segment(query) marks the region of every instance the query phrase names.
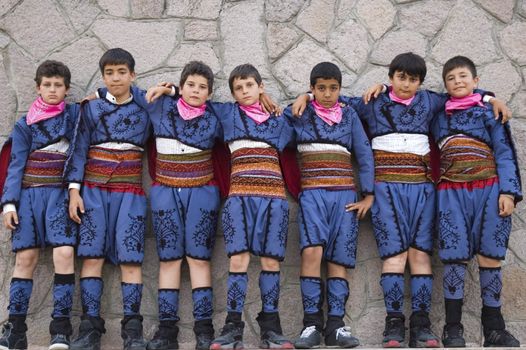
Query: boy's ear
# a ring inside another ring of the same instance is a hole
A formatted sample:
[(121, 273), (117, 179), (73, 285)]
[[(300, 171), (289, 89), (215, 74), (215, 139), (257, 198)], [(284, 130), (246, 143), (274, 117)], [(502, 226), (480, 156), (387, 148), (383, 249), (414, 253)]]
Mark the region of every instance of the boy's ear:
[(262, 81), (261, 84), (259, 86), (259, 90), (260, 94), (264, 92), (264, 84)]
[(136, 73), (134, 71), (130, 73), (132, 79), (130, 80), (135, 81), (136, 77)]
[(480, 79), (477, 75), (475, 78), (474, 76), (475, 88), (479, 87), (478, 86), (478, 82), (479, 84)]

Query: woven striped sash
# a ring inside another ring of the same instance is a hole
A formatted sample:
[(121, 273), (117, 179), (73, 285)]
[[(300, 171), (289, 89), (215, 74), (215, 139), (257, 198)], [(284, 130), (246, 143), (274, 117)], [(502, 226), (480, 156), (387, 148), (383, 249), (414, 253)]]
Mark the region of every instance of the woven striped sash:
[(62, 177), (66, 155), (62, 153), (37, 150), (31, 153), (28, 158), (24, 172), (22, 183), (22, 188), (45, 186), (59, 187), (63, 185), (63, 181)]
[(134, 185), (140, 187), (142, 184), (142, 152), (135, 150), (122, 150), (108, 149), (94, 146), (90, 148), (88, 155), (88, 159), (85, 171), (85, 182), (97, 185), (103, 185), (108, 187), (126, 185)]
[(374, 150), (375, 168), (375, 181), (380, 182), (418, 183), (429, 182), (431, 172), (429, 168), (430, 160), (429, 154), (423, 156), (411, 153), (397, 153), (378, 150)]
[(351, 155), (347, 153), (343, 152), (317, 151), (319, 152), (301, 152), (300, 156), (301, 166), (301, 185), (303, 190), (320, 188), (345, 189), (354, 189), (353, 171), (351, 161)]
[(164, 185), (175, 187), (197, 187), (206, 185), (214, 178), (211, 154), (211, 150), (204, 151), (188, 154), (157, 154), (156, 165), (156, 181)]
[(281, 198), (286, 198), (284, 183), (281, 172), (277, 151), (272, 148), (242, 148), (232, 153), (232, 162), (230, 196), (257, 196)]
[(454, 136), (445, 142), (441, 150), (441, 180), (447, 180), (455, 182), (463, 182), (493, 178), (497, 176), (495, 159), (492, 151), (488, 145), (480, 141), (470, 137), (462, 136)]

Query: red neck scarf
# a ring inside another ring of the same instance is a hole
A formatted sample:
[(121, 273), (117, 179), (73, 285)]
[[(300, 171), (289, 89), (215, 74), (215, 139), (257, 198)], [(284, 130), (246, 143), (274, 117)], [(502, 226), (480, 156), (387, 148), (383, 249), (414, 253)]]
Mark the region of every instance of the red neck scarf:
[(412, 102), (416, 95), (413, 96), (407, 99), (403, 99), (398, 97), (392, 90), (392, 87), (390, 87), (389, 90), (389, 96), (392, 101), (403, 104), (407, 106)]
[(28, 112), (26, 117), (26, 121), (27, 125), (31, 125), (39, 122), (45, 120), (49, 119), (60, 114), (64, 111), (65, 107), (65, 100), (56, 105), (48, 104), (39, 96), (32, 104)]
[(255, 104), (245, 106), (243, 105), (239, 105), (241, 110), (243, 110), (248, 117), (249, 117), (253, 120), (258, 124), (260, 124), (264, 122), (269, 119), (270, 115), (269, 113), (265, 112), (259, 102), (253, 103)]
[(177, 103), (177, 107), (179, 114), (183, 120), (190, 120), (200, 116), (203, 115), (206, 109), (206, 104), (204, 104), (198, 107), (195, 107), (190, 105), (181, 97), (180, 96)]
[(325, 107), (320, 104), (314, 99), (311, 103), (315, 111), (317, 116), (323, 120), (326, 123), (331, 126), (338, 123), (342, 120), (342, 109), (339, 103), (337, 102), (330, 108)]
[(456, 110), (464, 110), (470, 108), (474, 106), (485, 106), (481, 101), (481, 95), (477, 93), (473, 93), (469, 95), (461, 98), (451, 97), (447, 100), (445, 105), (446, 115), (451, 115)]

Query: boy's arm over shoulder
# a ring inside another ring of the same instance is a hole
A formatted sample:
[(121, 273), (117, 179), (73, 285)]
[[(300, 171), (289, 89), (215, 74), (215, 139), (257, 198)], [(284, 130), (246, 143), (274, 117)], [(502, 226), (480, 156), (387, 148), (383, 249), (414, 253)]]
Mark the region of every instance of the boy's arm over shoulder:
[(65, 183), (68, 183), (70, 188), (76, 188), (80, 189), (80, 185), (83, 181), (84, 175), (84, 168), (86, 163), (87, 155), (91, 140), (91, 135), (92, 127), (89, 121), (91, 114), (89, 106), (90, 102), (86, 103), (82, 103), (79, 113), (80, 113), (73, 140), (70, 144), (70, 148), (64, 171), (64, 179)]
[(352, 140), (352, 151), (359, 166), (360, 184), (362, 195), (373, 194), (374, 192), (374, 159), (373, 154), (369, 140), (359, 119), (356, 116), (353, 121), (351, 126)]
[(367, 104), (362, 97), (357, 97), (341, 95), (339, 97), (339, 101), (350, 106), (356, 111), (359, 118), (362, 119), (366, 119), (366, 117), (373, 106), (375, 99), (371, 99)]
[(211, 110), (219, 119), (219, 120), (224, 121), (230, 119), (233, 115), (234, 110), (237, 106), (238, 105), (232, 102), (226, 102), (206, 101), (207, 105)]

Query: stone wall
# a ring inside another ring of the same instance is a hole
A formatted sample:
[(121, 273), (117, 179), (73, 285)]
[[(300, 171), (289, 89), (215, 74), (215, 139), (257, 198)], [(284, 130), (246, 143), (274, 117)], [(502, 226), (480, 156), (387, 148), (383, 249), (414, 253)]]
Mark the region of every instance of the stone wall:
[[(526, 155), (526, 0), (518, 0), (170, 0), (0, 0), (0, 134), (2, 142), (9, 133), (15, 120), (35, 98), (33, 77), (37, 65), (45, 59), (58, 59), (68, 64), (73, 73), (72, 102), (102, 85), (97, 65), (100, 56), (108, 48), (120, 46), (132, 52), (137, 60), (138, 85), (145, 88), (161, 80), (177, 81), (184, 63), (192, 59), (203, 60), (211, 66), (217, 78), (214, 98), (221, 101), (230, 99), (226, 80), (231, 69), (238, 64), (251, 62), (261, 71), (268, 93), (284, 104), (308, 88), (308, 76), (313, 65), (324, 59), (337, 63), (344, 72), (344, 94), (359, 94), (372, 82), (387, 82), (387, 65), (396, 54), (410, 50), (424, 56), (428, 65), (428, 76), (423, 87), (442, 91), (441, 66), (451, 55), (462, 54), (471, 57), (479, 67), (482, 88), (493, 91), (513, 108), (514, 118), (512, 124), (524, 176)], [(346, 319), (364, 345), (380, 346), (385, 313), (379, 281), (380, 263), (368, 217), (361, 226), (357, 268), (349, 273), (351, 290)], [(526, 341), (526, 208), (522, 203), (514, 214), (513, 232), (504, 270), (504, 311), (509, 327), (522, 342)], [(296, 336), (301, 328), (301, 306), (298, 277), (299, 271), (298, 229), (296, 219), (297, 206), (292, 200), (288, 252), (283, 266), (281, 308), (284, 331), (290, 337)], [(50, 251), (45, 251), (36, 272), (34, 294), (29, 309), (30, 343), (44, 345), (48, 343), (47, 326), (52, 305), (50, 283), (53, 273)], [(103, 339), (104, 348), (120, 347), (118, 333), (121, 308), (118, 270), (109, 265), (104, 269), (105, 291), (102, 310), (109, 330)], [(145, 333), (148, 338), (154, 334), (156, 319), (156, 278), (158, 267), (153, 236), (147, 237), (147, 251), (144, 269), (145, 290), (142, 311), (145, 317)], [(464, 318), (468, 342), (480, 346), (482, 339), (479, 319), (481, 306), (476, 265), (469, 265)], [(213, 259), (215, 302), (215, 323), (218, 330), (225, 316), (225, 282), (228, 266), (221, 235), (219, 231)], [(10, 252), (9, 233), (0, 231), (0, 320), (7, 319), (8, 287), (15, 257)], [(250, 283), (246, 309), (246, 344), (256, 345), (258, 329), (254, 319), (260, 307), (257, 283), (258, 262), (255, 258), (250, 265)], [(187, 347), (193, 346), (190, 287), (186, 265), (183, 275), (180, 342)], [(434, 257), (435, 284), (432, 317), (435, 333), (440, 334), (444, 319), (441, 286), (442, 266)], [(74, 311), (76, 327), (81, 310), (77, 294)], [(407, 312), (410, 304), (406, 298)]]

